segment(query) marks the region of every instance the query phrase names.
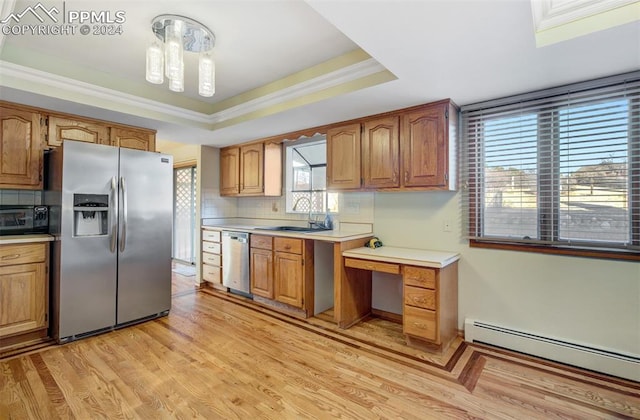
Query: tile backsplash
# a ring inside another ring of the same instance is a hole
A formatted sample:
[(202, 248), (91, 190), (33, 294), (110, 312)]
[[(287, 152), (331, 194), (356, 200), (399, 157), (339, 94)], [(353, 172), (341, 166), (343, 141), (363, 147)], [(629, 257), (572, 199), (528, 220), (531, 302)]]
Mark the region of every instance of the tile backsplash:
[(0, 189), (0, 205), (42, 205), (43, 195), (42, 191), (5, 189)]
[[(204, 193), (203, 216), (207, 213), (216, 213), (207, 217), (232, 217), (266, 219), (296, 220), (298, 221), (307, 220), (308, 214), (286, 213), (286, 200), (284, 195), (280, 197), (254, 197), (226, 198)], [(339, 193), (339, 213), (332, 213), (332, 217), (340, 222), (351, 223), (373, 223), (374, 213), (374, 192), (350, 192), (348, 193)]]

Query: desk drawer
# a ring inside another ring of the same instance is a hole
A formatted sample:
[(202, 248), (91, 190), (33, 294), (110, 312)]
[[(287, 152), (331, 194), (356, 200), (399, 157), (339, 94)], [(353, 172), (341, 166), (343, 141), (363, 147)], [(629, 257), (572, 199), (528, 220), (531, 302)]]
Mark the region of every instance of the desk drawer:
[(437, 338), (437, 331), (436, 312), (431, 310), (418, 308), (406, 305), (404, 306), (403, 321), (403, 332), (406, 334), (425, 339), (435, 341)]
[(203, 264), (202, 267), (202, 276), (203, 280), (214, 283), (218, 284), (222, 284), (221, 271), (220, 267)]
[(302, 254), (302, 240), (300, 239), (279, 237), (274, 237), (274, 247), (275, 251), (291, 253), (298, 254)]
[(202, 240), (206, 241), (215, 242), (221, 242), (221, 232), (219, 231), (215, 231), (203, 230), (202, 235)]
[(436, 288), (436, 270), (434, 269), (421, 267), (409, 266), (404, 266), (403, 271), (403, 276), (404, 284), (407, 285), (420, 287), (434, 289)]
[(48, 247), (48, 243), (32, 243), (34, 244), (6, 245), (0, 246), (0, 266), (15, 265), (29, 263), (44, 262), (46, 257), (46, 252)]
[(214, 254), (221, 254), (221, 244), (219, 243), (209, 242), (203, 241), (202, 244), (202, 251)]
[(203, 251), (202, 256), (202, 262), (205, 264), (216, 266), (221, 266), (221, 256), (217, 254), (211, 254)]
[(251, 234), (250, 239), (250, 244), (251, 248), (256, 248), (268, 250), (272, 250), (273, 246), (273, 237), (261, 235)]
[(349, 258), (345, 258), (345, 267), (349, 267), (354, 268), (372, 271), (385, 272), (385, 273), (398, 274), (400, 273), (400, 265), (396, 264), (376, 261), (357, 259)]
[(426, 309), (436, 310), (436, 294), (435, 290), (415, 287), (406, 285), (404, 287), (404, 305), (410, 305)]

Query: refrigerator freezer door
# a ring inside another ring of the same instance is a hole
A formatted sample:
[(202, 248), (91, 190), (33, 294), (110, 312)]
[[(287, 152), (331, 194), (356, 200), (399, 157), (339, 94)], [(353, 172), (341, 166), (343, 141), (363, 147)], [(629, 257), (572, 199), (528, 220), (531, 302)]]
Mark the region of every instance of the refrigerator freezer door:
[(171, 260), (173, 200), (173, 163), (171, 155), (166, 155), (130, 149), (120, 149), (120, 221), (117, 312), (117, 324), (123, 324), (167, 311), (171, 305)]
[(69, 141), (64, 143), (62, 153), (62, 167), (60, 171), (62, 177), (60, 235), (60, 240), (55, 243), (60, 260), (59, 270), (54, 272), (54, 296), (58, 297), (54, 303), (56, 305), (58, 332), (54, 332), (57, 338), (61, 339), (114, 326), (116, 319), (115, 314), (116, 294), (117, 254), (110, 250), (113, 230), (111, 225), (106, 234), (100, 234), (79, 236), (76, 224), (84, 222), (91, 223), (99, 212), (74, 210), (74, 195), (78, 199), (78, 195), (92, 195), (108, 200), (108, 212), (104, 212), (113, 225), (116, 219), (117, 195), (113, 189), (118, 170), (118, 149), (113, 147)]

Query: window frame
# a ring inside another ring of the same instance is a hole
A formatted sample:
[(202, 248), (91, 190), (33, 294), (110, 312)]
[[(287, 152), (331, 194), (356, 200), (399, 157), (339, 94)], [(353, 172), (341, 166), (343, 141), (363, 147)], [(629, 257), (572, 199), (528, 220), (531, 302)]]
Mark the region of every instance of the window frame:
[[(587, 91), (629, 82), (639, 83), (640, 71), (625, 74), (531, 93), (462, 107), (461, 130), (464, 143), (461, 168), (466, 171), (467, 182), (463, 191), (463, 208), (469, 213), (462, 217), (468, 223), (469, 247), (520, 251), (586, 257), (640, 261), (640, 94), (630, 95), (628, 103), (628, 130), (627, 134), (628, 150), (627, 161), (628, 207), (630, 241), (627, 247), (617, 246), (612, 242), (608, 243), (591, 240), (561, 240), (559, 232), (560, 224), (561, 180), (560, 155), (561, 132), (559, 123), (563, 100), (559, 99), (549, 110), (535, 109), (538, 130), (552, 128), (550, 136), (538, 135), (536, 160), (537, 170), (537, 219), (538, 239), (532, 240), (483, 235), (486, 178), (484, 132), (486, 123), (490, 118), (483, 119), (481, 123), (470, 128), (465, 113), (486, 109), (489, 116), (493, 107), (511, 105), (541, 98), (566, 95), (570, 91)], [(552, 159), (540, 159), (544, 152), (552, 152)], [(598, 103), (595, 99), (588, 104)], [(608, 101), (617, 100), (612, 96)]]
[[(337, 210), (330, 209), (330, 195), (335, 194), (328, 191), (326, 184), (324, 188), (315, 188), (313, 181), (313, 169), (324, 168), (326, 172), (327, 163), (312, 164), (305, 159), (298, 151), (296, 147), (322, 142), (326, 143), (326, 136), (323, 134), (300, 140), (291, 141), (291, 144), (284, 142), (284, 160), (286, 168), (284, 173), (285, 191), (285, 212), (289, 214), (311, 214), (315, 215), (322, 214), (329, 214), (337, 212)], [(289, 149), (292, 154), (297, 152), (301, 159), (305, 161), (309, 169), (310, 183), (310, 189), (294, 189), (294, 174), (295, 170), (289, 160)], [(311, 212), (307, 210), (292, 210), (296, 201), (293, 197), (294, 193), (307, 194), (309, 202), (312, 202), (311, 198), (315, 194), (322, 194), (323, 209), (319, 210), (311, 209)]]

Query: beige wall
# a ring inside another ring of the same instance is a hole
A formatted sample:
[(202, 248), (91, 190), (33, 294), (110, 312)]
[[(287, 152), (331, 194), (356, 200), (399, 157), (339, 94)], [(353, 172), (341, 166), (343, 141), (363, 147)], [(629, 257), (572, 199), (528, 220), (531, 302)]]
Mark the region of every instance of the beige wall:
[[(459, 273), (459, 323), (461, 328), (466, 317), (543, 335), (631, 354), (640, 355), (640, 264), (631, 262), (471, 248), (462, 237), (460, 193), (448, 192), (375, 193), (374, 231), (386, 245), (447, 250), (460, 252)], [(443, 232), (443, 220), (452, 220), (452, 232)], [(398, 289), (390, 288), (390, 294)]]
[(174, 159), (174, 166), (180, 166), (186, 163), (192, 163), (197, 162), (200, 146), (198, 145), (192, 145), (160, 140), (157, 140), (156, 145), (156, 151), (172, 155)]

